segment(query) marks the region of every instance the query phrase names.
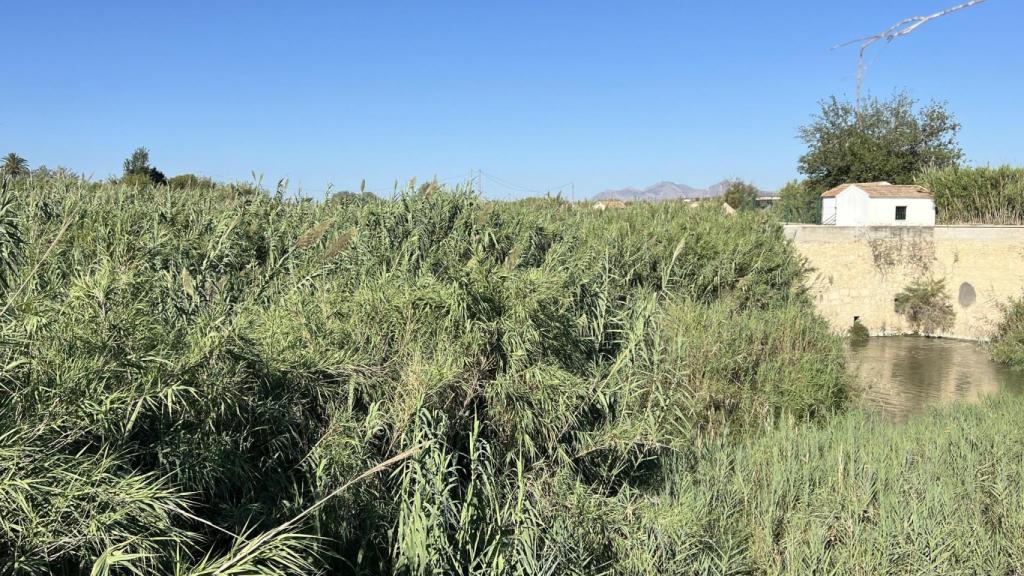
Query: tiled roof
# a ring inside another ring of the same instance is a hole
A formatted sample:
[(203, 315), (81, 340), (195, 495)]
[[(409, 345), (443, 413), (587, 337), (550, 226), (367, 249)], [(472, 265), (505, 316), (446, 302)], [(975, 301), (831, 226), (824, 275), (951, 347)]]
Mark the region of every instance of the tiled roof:
[(894, 185), (887, 182), (871, 182), (867, 183), (849, 183), (840, 185), (833, 188), (822, 194), (822, 198), (829, 198), (838, 196), (842, 192), (851, 186), (855, 186), (867, 193), (869, 197), (876, 198), (931, 198), (932, 196), (926, 188), (916, 185)]

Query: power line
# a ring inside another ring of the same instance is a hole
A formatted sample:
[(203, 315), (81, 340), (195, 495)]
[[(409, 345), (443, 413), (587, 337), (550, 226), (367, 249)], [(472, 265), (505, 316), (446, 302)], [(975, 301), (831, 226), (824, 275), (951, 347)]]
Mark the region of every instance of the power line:
[(553, 192), (559, 192), (569, 188), (574, 188), (574, 182), (571, 181), (562, 185), (550, 187), (545, 190), (541, 190), (513, 183), (509, 181), (482, 170), (477, 170), (479, 176), (485, 176), (491, 181), (504, 188), (509, 190), (537, 195), (544, 195)]

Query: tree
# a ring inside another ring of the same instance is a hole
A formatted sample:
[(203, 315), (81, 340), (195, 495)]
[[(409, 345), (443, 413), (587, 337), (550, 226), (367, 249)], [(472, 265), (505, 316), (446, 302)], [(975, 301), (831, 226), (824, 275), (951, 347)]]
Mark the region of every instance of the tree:
[(821, 111), (811, 123), (800, 128), (799, 135), (809, 148), (799, 161), (799, 171), (807, 176), (808, 184), (818, 192), (846, 182), (887, 181), (896, 184), (912, 183), (916, 175), (927, 167), (957, 166), (963, 155), (956, 140), (960, 125), (942, 104), (932, 103), (915, 112), (916, 101), (903, 92), (886, 101), (870, 98), (863, 100), (859, 109), (856, 103), (840, 101), (834, 97), (821, 103)]
[(734, 180), (729, 183), (728, 187), (722, 197), (724, 201), (737, 210), (746, 210), (755, 208), (758, 194), (758, 189), (754, 186), (741, 180)]
[(807, 184), (807, 182), (794, 180), (786, 184), (779, 192), (779, 209), (783, 220), (788, 222), (803, 223), (819, 223), (821, 218), (821, 203), (820, 192)]
[(149, 159), (149, 151), (144, 147), (138, 147), (129, 158), (124, 161), (123, 168), (123, 181), (131, 183), (145, 183), (148, 179), (149, 183), (162, 184), (166, 183), (166, 178), (164, 174), (154, 167), (150, 166)]
[(12, 152), (3, 157), (3, 162), (0, 166), (0, 176), (5, 176), (13, 178), (22, 176), (26, 176), (30, 174), (29, 166), (26, 160)]

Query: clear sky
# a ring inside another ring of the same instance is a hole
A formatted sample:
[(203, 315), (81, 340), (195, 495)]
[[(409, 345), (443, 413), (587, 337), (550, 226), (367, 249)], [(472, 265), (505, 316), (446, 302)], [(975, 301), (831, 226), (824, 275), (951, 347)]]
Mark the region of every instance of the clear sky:
[[(395, 180), (465, 178), (473, 169), (486, 172), (483, 192), (490, 197), (516, 197), (574, 182), (576, 199), (610, 188), (648, 185), (664, 179), (704, 187), (726, 177), (742, 177), (770, 190), (797, 176), (796, 162), (803, 149), (795, 131), (817, 110), (816, 102), (833, 94), (852, 98), (855, 87), (856, 49), (829, 50), (836, 43), (883, 29), (904, 17), (938, 11), (960, 0), (773, 1), (616, 1), (254, 2), (248, 1), (98, 2), (34, 1), (5, 3), (0, 45), (5, 55), (0, 91), (0, 154), (14, 150), (34, 165), (63, 166), (100, 178), (120, 173), (121, 161), (137, 146), (148, 146), (153, 164), (169, 175), (192, 171), (224, 180), (249, 179), (253, 170), (271, 184), (287, 176), (291, 189), (318, 196), (330, 182), (337, 189), (357, 189), (364, 177), (370, 190), (389, 193)], [(1024, 163), (1024, 1), (990, 0), (984, 4), (927, 24), (909, 36), (871, 51), (865, 89), (882, 97), (904, 89), (920, 100), (945, 100), (963, 125), (960, 140), (969, 162), (979, 164)]]

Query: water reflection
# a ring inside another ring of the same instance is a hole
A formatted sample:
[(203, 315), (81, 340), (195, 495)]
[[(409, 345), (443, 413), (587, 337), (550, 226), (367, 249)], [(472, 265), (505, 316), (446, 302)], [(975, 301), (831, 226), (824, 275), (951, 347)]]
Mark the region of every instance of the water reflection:
[(872, 338), (866, 343), (850, 348), (850, 365), (863, 391), (864, 401), (877, 406), (896, 421), (927, 406), (963, 400), (974, 401), (986, 395), (1004, 391), (1024, 393), (1024, 374), (1014, 372), (992, 362), (983, 346), (969, 342), (908, 336)]

